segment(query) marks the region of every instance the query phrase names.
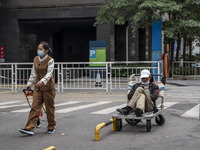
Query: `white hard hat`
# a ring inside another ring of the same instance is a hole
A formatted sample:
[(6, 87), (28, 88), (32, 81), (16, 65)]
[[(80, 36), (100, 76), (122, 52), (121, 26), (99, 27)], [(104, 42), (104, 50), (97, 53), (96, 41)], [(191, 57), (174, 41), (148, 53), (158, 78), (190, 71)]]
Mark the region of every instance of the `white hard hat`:
[(145, 69), (141, 71), (141, 76), (139, 77), (144, 78), (149, 78), (150, 76), (150, 71), (146, 69)]

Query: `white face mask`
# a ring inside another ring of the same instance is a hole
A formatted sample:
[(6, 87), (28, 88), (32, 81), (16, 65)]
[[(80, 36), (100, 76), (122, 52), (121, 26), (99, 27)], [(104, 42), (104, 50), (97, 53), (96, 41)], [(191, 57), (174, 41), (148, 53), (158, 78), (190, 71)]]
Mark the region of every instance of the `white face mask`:
[(39, 56), (41, 57), (44, 56), (44, 51), (40, 50), (37, 50), (38, 57)]
[(145, 82), (142, 82), (143, 85), (146, 85), (150, 83), (149, 81)]

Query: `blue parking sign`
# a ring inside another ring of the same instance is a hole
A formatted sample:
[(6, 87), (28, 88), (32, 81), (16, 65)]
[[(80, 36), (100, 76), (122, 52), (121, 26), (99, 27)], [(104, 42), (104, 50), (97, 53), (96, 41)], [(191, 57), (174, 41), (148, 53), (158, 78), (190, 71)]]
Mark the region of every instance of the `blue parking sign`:
[(96, 58), (96, 49), (90, 49), (90, 53), (89, 54), (90, 56), (88, 57), (92, 58)]

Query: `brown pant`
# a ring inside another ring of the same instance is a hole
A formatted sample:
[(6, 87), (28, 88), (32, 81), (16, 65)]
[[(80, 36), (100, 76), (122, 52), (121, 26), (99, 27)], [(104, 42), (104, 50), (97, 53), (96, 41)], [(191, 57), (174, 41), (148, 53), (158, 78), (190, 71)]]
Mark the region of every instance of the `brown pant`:
[(132, 107), (134, 111), (137, 108), (139, 108), (143, 110), (143, 112), (148, 112), (153, 110), (153, 103), (150, 97), (145, 91), (142, 87), (138, 87), (135, 92), (133, 96), (130, 101), (129, 100), (128, 106)]
[(54, 89), (49, 91), (44, 91), (40, 92), (35, 90), (33, 96), (33, 100), (32, 107), (30, 111), (29, 116), (27, 123), (25, 127), (25, 129), (27, 129), (31, 131), (34, 131), (34, 129), (39, 118), (41, 111), (41, 110), (43, 103), (45, 103), (47, 119), (48, 123), (48, 127), (46, 127), (50, 130), (54, 129), (56, 125), (55, 116), (55, 109), (54, 102), (55, 96), (56, 94)]

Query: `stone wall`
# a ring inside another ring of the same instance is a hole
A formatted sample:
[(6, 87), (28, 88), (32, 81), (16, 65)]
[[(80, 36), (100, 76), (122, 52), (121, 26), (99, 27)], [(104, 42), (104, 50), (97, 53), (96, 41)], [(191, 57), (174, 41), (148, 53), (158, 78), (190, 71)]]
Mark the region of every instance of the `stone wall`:
[(81, 6), (86, 5), (90, 6), (99, 5), (105, 4), (105, 0), (2, 0), (1, 5), (2, 8), (22, 8), (26, 7), (32, 8), (37, 7), (58, 7), (75, 6)]

